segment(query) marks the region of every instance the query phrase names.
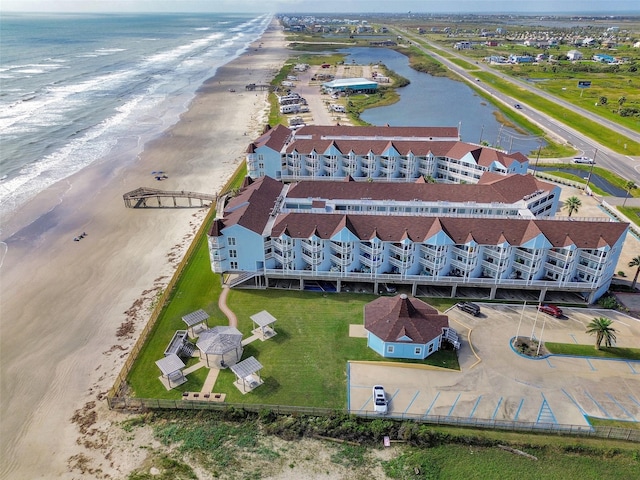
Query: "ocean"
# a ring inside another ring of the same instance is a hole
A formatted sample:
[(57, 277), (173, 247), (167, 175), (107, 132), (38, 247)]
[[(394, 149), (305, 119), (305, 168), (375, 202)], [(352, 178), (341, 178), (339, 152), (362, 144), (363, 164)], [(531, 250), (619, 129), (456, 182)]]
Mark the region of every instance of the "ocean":
[(203, 82), (214, 75), (217, 68), (236, 58), (255, 40), (261, 36), (271, 20), (270, 15), (190, 14), (103, 15), (91, 14), (3, 14), (0, 18), (1, 43), (0, 50), (0, 217), (5, 218), (40, 192), (95, 162), (124, 157), (132, 163), (146, 141), (157, 136), (178, 120)]

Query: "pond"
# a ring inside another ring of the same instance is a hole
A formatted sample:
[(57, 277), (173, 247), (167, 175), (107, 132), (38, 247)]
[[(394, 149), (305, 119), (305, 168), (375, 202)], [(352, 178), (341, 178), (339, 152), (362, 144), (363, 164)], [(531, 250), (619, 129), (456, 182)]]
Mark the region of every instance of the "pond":
[(467, 84), (444, 77), (437, 77), (410, 69), (407, 57), (391, 49), (373, 48), (349, 48), (340, 51), (346, 54), (345, 63), (353, 62), (364, 65), (381, 63), (391, 70), (408, 79), (412, 83), (397, 90), (400, 96), (400, 101), (392, 105), (368, 109), (361, 114), (362, 120), (374, 125), (411, 126), (460, 126), (462, 141), (477, 143), (485, 141), (492, 145), (511, 151), (519, 151), (528, 155), (537, 150), (541, 141), (539, 137), (520, 133), (499, 123), (494, 115), (498, 110), (477, 94)]

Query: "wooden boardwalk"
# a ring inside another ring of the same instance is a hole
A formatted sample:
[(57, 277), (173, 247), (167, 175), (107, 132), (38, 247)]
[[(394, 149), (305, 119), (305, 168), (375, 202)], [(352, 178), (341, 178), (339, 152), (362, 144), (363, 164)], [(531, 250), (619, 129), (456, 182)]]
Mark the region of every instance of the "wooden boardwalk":
[[(214, 194), (208, 194), (186, 191), (165, 191), (146, 187), (142, 187), (135, 190), (128, 192), (123, 195), (124, 203), (127, 208), (139, 208), (143, 207), (150, 208), (162, 208), (171, 207), (175, 208), (196, 207), (201, 207), (205, 206), (205, 202), (214, 202), (218, 197)], [(154, 200), (150, 204), (149, 200)], [(179, 199), (185, 199), (180, 202)], [(197, 199), (197, 202), (192, 201)]]

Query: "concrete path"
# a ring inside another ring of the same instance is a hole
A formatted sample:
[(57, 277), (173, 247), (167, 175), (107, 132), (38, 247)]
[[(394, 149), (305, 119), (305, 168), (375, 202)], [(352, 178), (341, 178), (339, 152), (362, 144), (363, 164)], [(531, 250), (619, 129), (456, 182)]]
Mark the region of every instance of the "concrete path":
[(228, 319), (229, 321), (229, 326), (236, 327), (236, 329), (238, 324), (236, 315), (230, 310), (226, 303), (226, 300), (230, 289), (228, 286), (224, 285), (218, 301), (218, 306)]
[(202, 393), (211, 393), (216, 382), (219, 372), (218, 368), (210, 368), (209, 372), (201, 390)]

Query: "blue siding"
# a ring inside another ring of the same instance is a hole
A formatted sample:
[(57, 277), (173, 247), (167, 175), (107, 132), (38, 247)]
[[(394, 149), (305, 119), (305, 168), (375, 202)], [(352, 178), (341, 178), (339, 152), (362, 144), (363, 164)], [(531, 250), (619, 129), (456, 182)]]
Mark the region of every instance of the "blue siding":
[[(377, 353), (385, 358), (424, 359), (438, 350), (440, 342), (440, 336), (435, 339), (431, 342), (427, 344), (423, 344), (400, 342), (385, 342), (368, 331), (368, 346)], [(429, 352), (429, 345), (433, 345), (433, 351)], [(393, 351), (389, 352), (389, 347), (392, 347)], [(416, 353), (416, 348), (420, 349), (419, 353)]]

